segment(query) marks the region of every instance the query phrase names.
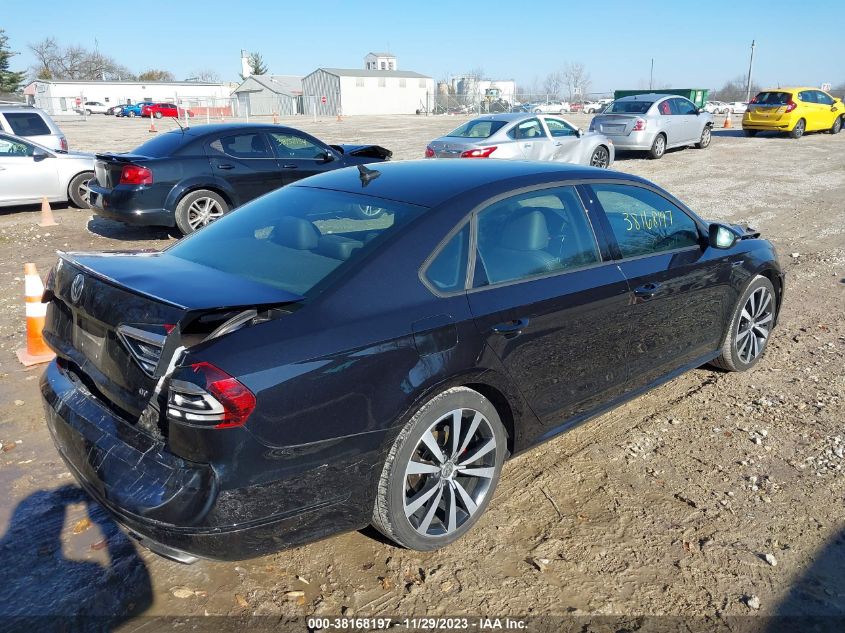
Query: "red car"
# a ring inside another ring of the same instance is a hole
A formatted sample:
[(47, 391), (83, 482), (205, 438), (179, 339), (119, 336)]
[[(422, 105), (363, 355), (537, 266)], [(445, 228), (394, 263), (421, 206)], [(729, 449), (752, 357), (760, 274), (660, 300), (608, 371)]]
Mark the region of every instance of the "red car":
[[(184, 109), (179, 109), (175, 104), (169, 103), (153, 103), (143, 105), (141, 109), (141, 117), (151, 117), (160, 118), (164, 117), (183, 118), (186, 112)], [(193, 116), (193, 112), (187, 109), (187, 115), (189, 118)]]

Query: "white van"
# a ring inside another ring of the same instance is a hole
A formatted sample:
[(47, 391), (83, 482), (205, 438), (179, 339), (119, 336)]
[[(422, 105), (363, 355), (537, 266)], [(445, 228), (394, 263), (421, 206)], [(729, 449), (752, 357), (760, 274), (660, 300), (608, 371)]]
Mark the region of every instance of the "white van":
[(51, 149), (68, 151), (68, 145), (66, 137), (47, 113), (38, 108), (23, 104), (0, 104), (0, 131), (29, 139), (36, 143)]

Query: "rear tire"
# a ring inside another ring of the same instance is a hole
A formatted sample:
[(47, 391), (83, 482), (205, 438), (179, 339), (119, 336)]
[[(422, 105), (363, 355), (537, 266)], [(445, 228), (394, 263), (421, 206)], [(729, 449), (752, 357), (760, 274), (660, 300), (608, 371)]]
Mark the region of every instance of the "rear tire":
[(417, 411), (398, 435), (386, 459), (378, 485), (371, 524), (388, 538), (404, 547), (420, 551), (432, 551), (453, 542), (468, 532), (485, 510), (495, 491), (507, 453), (507, 435), (495, 407), (480, 393), (465, 387), (454, 387), (435, 396)]
[(666, 138), (662, 133), (657, 135), (650, 150), (648, 152), (648, 156), (652, 159), (659, 159), (663, 157), (665, 153), (666, 149)]
[(80, 209), (87, 209), (91, 207), (88, 202), (89, 192), (83, 187), (87, 182), (95, 177), (94, 172), (83, 172), (75, 176), (71, 181), (68, 187), (68, 200), (76, 207)]
[(706, 149), (710, 145), (712, 138), (712, 131), (710, 125), (705, 125), (699, 142), (694, 146), (698, 149)]
[(838, 116), (835, 121), (831, 129), (829, 130), (830, 134), (835, 135), (841, 131), (843, 123), (843, 116)]
[(228, 213), (229, 207), (223, 197), (213, 191), (201, 189), (190, 192), (181, 199), (177, 205), (175, 212), (176, 225), (183, 235), (188, 235)]
[(162, 117), (162, 113), (160, 112), (155, 112), (154, 116), (156, 117), (154, 118), (161, 119)]
[(753, 367), (760, 359), (764, 353), (769, 339), (777, 310), (777, 296), (771, 282), (765, 276), (757, 275), (749, 284), (737, 303), (727, 333), (723, 342), (720, 356), (710, 363), (716, 367), (728, 371), (745, 371)]
[(135, 118), (136, 116), (136, 115), (135, 111), (129, 111), (128, 116), (131, 118)]
[(793, 129), (789, 132), (789, 136), (793, 139), (798, 139), (802, 137), (806, 129), (806, 121), (802, 118), (796, 123)]
[(601, 145), (596, 147), (592, 154), (590, 161), (590, 166), (605, 169), (609, 168), (610, 159), (608, 150), (605, 146)]

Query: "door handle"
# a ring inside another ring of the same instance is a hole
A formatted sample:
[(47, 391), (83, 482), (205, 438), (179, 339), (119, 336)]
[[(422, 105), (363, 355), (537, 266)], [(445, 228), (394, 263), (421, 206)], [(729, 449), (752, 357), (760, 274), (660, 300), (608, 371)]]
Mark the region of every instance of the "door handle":
[(498, 324), (492, 328), (493, 332), (502, 335), (506, 338), (513, 338), (521, 334), (523, 329), (527, 327), (529, 323), (529, 318), (521, 318)]
[(644, 299), (649, 299), (655, 296), (660, 290), (661, 284), (657, 283), (647, 283), (639, 287), (634, 290), (634, 296)]
[(525, 142), (524, 147), (528, 148), (532, 147), (532, 143), (526, 143)]
[(286, 164), (282, 166), (285, 169), (295, 169), (299, 166), (295, 164)]
[(234, 168), (233, 165), (229, 164), (219, 164), (218, 163), (217, 168), (223, 170), (230, 170)]

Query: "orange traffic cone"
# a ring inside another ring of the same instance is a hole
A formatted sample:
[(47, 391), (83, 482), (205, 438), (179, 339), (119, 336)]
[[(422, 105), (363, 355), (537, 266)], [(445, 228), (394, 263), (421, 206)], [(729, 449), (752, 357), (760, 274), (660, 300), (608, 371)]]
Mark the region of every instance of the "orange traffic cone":
[(56, 226), (58, 224), (55, 220), (53, 216), (51, 207), (46, 196), (42, 197), (41, 214), (41, 221), (38, 225), (42, 227)]
[(35, 264), (26, 262), (25, 267), (26, 342), (26, 349), (17, 350), (16, 354), (21, 363), (26, 366), (30, 366), (41, 363), (48, 362), (56, 356), (47, 346), (43, 338), (42, 333), (45, 321), (47, 305), (41, 302), (44, 287), (42, 281), (37, 272)]
[(278, 114), (277, 112), (273, 112), (273, 125), (278, 124)]
[(723, 128), (731, 128), (732, 126), (731, 116), (730, 112), (727, 112), (725, 118), (723, 125)]
[(148, 131), (151, 133), (156, 133), (157, 131), (154, 122), (154, 118), (152, 114), (150, 114), (150, 126)]

